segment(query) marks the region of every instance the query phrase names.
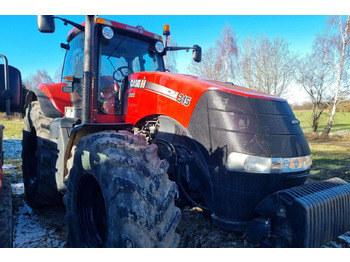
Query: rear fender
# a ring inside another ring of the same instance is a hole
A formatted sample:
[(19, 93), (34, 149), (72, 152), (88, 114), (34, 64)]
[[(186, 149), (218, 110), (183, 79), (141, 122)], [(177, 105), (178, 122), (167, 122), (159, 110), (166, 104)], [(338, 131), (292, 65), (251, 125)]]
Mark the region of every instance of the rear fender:
[(59, 83), (55, 84), (40, 84), (35, 88), (28, 92), (25, 103), (25, 108), (27, 108), (30, 102), (35, 101), (39, 101), (41, 109), (44, 115), (48, 117), (53, 118), (62, 117), (65, 112), (65, 107), (71, 107), (72, 105), (70, 94), (62, 92), (62, 86), (67, 85), (64, 83)]

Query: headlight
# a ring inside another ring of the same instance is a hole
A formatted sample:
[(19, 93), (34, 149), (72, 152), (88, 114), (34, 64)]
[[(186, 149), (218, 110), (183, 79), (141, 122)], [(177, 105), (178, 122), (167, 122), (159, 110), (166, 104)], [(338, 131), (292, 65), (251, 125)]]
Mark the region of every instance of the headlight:
[(164, 50), (164, 46), (162, 42), (158, 41), (157, 43), (156, 41), (155, 48), (158, 53), (162, 53)]
[(289, 158), (270, 158), (254, 156), (240, 153), (233, 152), (229, 154), (228, 159), (226, 165), (226, 169), (230, 171), (246, 172), (255, 173), (282, 173), (303, 171), (311, 168), (312, 162), (311, 155), (299, 157)]
[(113, 30), (109, 27), (108, 26), (104, 26), (106, 27), (103, 27), (102, 31), (102, 35), (107, 39), (108, 39), (108, 40), (113, 38), (114, 34)]

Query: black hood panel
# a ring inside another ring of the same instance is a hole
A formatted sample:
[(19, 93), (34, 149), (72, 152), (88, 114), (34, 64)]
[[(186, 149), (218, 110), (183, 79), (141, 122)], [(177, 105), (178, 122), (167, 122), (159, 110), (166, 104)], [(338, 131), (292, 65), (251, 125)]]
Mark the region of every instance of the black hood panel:
[(267, 157), (290, 157), (303, 156), (311, 154), (308, 144), (300, 126), (291, 109), (287, 102), (248, 97), (241, 96), (221, 91), (208, 91), (203, 94), (197, 104), (194, 110), (189, 124), (188, 129), (193, 137), (200, 145), (205, 156), (207, 156), (208, 164), (212, 166), (224, 166), (226, 162), (228, 153), (237, 152), (253, 155)]

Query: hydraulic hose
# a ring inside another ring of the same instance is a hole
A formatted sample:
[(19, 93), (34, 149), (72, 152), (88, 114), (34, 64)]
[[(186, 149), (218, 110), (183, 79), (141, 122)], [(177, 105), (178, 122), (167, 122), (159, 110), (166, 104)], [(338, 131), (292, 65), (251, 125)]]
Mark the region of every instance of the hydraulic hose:
[(167, 147), (170, 152), (175, 156), (175, 162), (177, 177), (176, 175), (177, 181), (177, 183), (180, 189), (185, 196), (193, 205), (198, 207), (202, 209), (202, 210), (209, 211), (209, 208), (206, 207), (199, 204), (191, 198), (191, 197), (186, 191), (186, 190), (182, 184), (181, 179), (181, 174), (180, 169), (178, 163), (178, 156), (175, 148), (172, 144), (167, 141), (163, 139), (157, 139), (153, 142), (162, 144)]

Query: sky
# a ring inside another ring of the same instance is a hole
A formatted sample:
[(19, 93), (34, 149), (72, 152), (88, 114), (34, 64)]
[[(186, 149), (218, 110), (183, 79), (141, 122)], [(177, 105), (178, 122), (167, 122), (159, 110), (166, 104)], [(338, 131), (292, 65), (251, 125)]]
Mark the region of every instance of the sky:
[[(239, 41), (248, 35), (265, 34), (272, 38), (279, 36), (284, 38), (289, 43), (292, 50), (303, 52), (309, 51), (315, 34), (319, 33), (325, 24), (326, 16), (232, 16), (217, 15), (213, 16), (195, 15), (186, 16), (182, 15), (169, 16), (159, 15), (134, 16), (130, 15), (101, 15), (100, 17), (120, 22), (134, 26), (142, 25), (144, 29), (161, 35), (164, 24), (170, 24), (171, 35), (179, 46), (192, 46), (196, 43), (204, 49), (215, 45), (216, 39), (220, 38), (223, 27), (228, 24), (233, 28)], [(38, 70), (46, 69), (52, 77), (56, 70), (62, 65), (65, 53), (60, 47), (60, 43), (66, 43), (66, 37), (72, 26), (64, 26), (62, 21), (56, 19), (56, 32), (52, 34), (43, 34), (38, 31), (36, 16), (32, 15), (0, 15), (0, 53), (6, 55), (10, 64), (18, 68), (22, 73), (24, 79), (33, 74)], [(192, 58), (191, 52), (181, 51), (176, 53), (178, 58), (177, 66), (180, 73), (185, 73), (188, 65)], [(73, 16), (67, 15), (61, 16), (77, 23), (84, 22), (85, 17), (80, 15)]]
[[(19, 10), (17, 1), (10, 6), (8, 11), (0, 10), (0, 54), (6, 55), (10, 64), (21, 71), (23, 80), (32, 76), (39, 70), (46, 69), (50, 76), (54, 77), (55, 73), (63, 64), (65, 50), (60, 48), (60, 43), (66, 43), (66, 37), (72, 26), (64, 26), (62, 21), (56, 19), (56, 31), (52, 34), (44, 34), (39, 32), (37, 28), (37, 22), (35, 14), (51, 13), (79, 23), (84, 22), (84, 15), (71, 15), (82, 13), (86, 11), (101, 13), (100, 17), (135, 26), (140, 25), (146, 30), (162, 35), (163, 24), (170, 24), (171, 35), (179, 46), (192, 46), (197, 43), (204, 50), (211, 46), (215, 45), (216, 40), (220, 38), (223, 27), (228, 24), (235, 32), (239, 43), (249, 34), (253, 36), (262, 34), (272, 38), (279, 36), (288, 42), (291, 50), (303, 54), (310, 52), (315, 35), (323, 31), (329, 12), (334, 9), (326, 7), (315, 12), (314, 6), (306, 6), (302, 1), (296, 0), (293, 6), (288, 6), (282, 9), (271, 10), (269, 3), (282, 3), (278, 1), (270, 0), (258, 2), (252, 0), (244, 7), (235, 4), (227, 5), (228, 1), (217, 0), (215, 6), (208, 6), (200, 5), (203, 1), (186, 2), (182, 0), (169, 2), (163, 1), (130, 1), (120, 6), (120, 1), (103, 1), (104, 6), (95, 9), (90, 6), (86, 6), (86, 2), (75, 1), (71, 9), (66, 7), (70, 1), (63, 0), (59, 2), (52, 1), (52, 3), (63, 3), (58, 6), (48, 6), (46, 1), (30, 1), (31, 5), (26, 5), (24, 0)], [(187, 68), (192, 58), (191, 52), (177, 51), (177, 68), (180, 73), (187, 73)], [(299, 9), (298, 4), (303, 4), (304, 9)], [(167, 3), (171, 4), (172, 8), (166, 7)], [(154, 5), (145, 5), (145, 3), (154, 3)], [(313, 15), (304, 15), (304, 11)], [(61, 15), (57, 12), (65, 13), (69, 15)], [(105, 15), (109, 13), (114, 13), (117, 15)], [(323, 1), (317, 1), (319, 6)], [(261, 6), (261, 2), (266, 4)]]

